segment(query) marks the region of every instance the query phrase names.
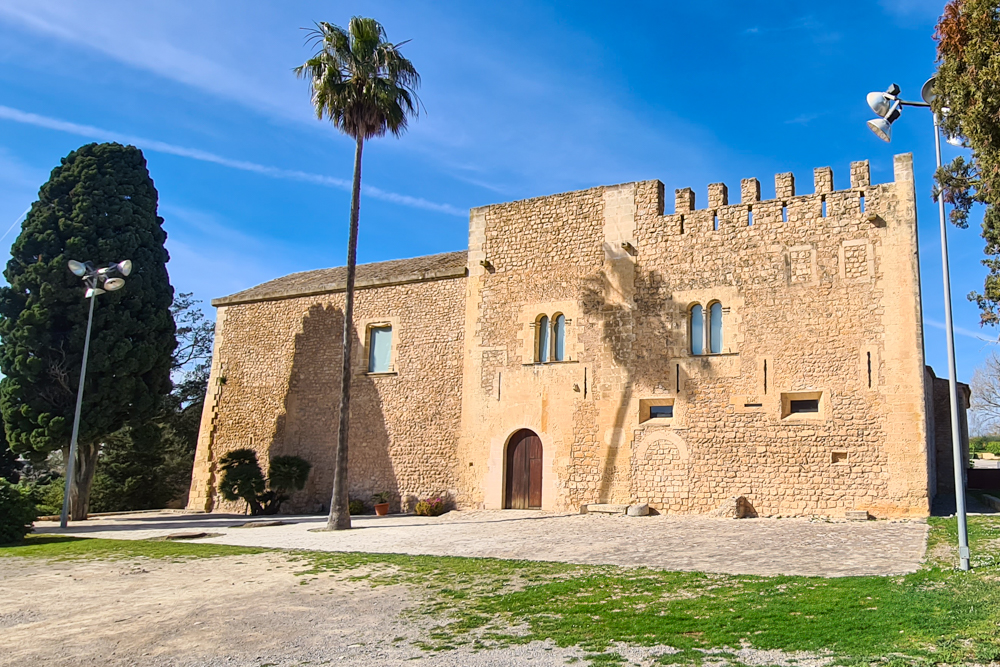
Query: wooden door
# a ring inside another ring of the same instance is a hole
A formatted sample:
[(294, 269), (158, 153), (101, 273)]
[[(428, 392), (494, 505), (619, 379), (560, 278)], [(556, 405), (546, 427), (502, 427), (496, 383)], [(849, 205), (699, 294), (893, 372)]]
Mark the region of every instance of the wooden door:
[(539, 437), (530, 430), (521, 430), (512, 437), (507, 449), (507, 475), (505, 508), (513, 509), (540, 509), (542, 492), (542, 445)]

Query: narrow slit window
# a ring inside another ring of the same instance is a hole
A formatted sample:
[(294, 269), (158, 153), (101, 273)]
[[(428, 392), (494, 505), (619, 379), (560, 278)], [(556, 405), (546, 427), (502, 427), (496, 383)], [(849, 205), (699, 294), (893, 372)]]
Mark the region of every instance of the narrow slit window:
[(546, 363), (549, 359), (549, 318), (543, 314), (537, 321), (537, 335), (536, 358), (536, 363)]
[(719, 219), (717, 213), (713, 215), (713, 230), (717, 231), (719, 228)]
[(716, 302), (711, 305), (709, 316), (710, 321), (709, 338), (709, 345), (710, 353), (715, 354), (721, 353), (723, 348), (723, 310), (720, 302)]
[(827, 203), (824, 196), (822, 200), (822, 217), (825, 218), (827, 217)]
[(565, 315), (559, 314), (553, 319), (553, 352), (552, 361), (565, 361)]
[(691, 353), (694, 355), (702, 355), (704, 352), (704, 317), (702, 305), (696, 304), (690, 309), (690, 335)]
[(819, 413), (819, 399), (794, 399), (790, 401), (789, 410), (790, 414)]
[(781, 215), (782, 222), (786, 222), (788, 221), (788, 217), (787, 206), (783, 204), (782, 208)]
[(685, 233), (684, 220), (684, 216), (682, 215), (680, 216), (679, 225), (679, 231), (680, 235)]
[(748, 208), (747, 217), (747, 224), (748, 226), (752, 226), (754, 221), (753, 220), (753, 213), (752, 208)]
[(369, 350), (368, 371), (371, 373), (386, 373), (391, 372), (392, 326), (372, 326), (369, 332)]
[(767, 392), (768, 377), (767, 376), (767, 361), (766, 358), (763, 362), (763, 389), (765, 395)]
[(859, 205), (860, 211), (861, 213), (865, 213), (865, 196), (862, 192), (859, 196)]
[(679, 364), (675, 364), (675, 377), (676, 393), (680, 393), (680, 381), (679, 368)]
[(872, 386), (872, 367), (871, 352), (867, 352), (867, 368), (868, 388), (870, 389)]

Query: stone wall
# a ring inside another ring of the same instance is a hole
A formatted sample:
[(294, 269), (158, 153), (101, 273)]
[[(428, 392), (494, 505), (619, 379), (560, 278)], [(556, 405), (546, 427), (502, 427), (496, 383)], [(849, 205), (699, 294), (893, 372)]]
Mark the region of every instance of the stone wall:
[[(339, 408), (343, 301), (343, 292), (219, 306), (215, 353), (196, 461), (189, 508), (220, 511), (243, 511), (242, 503), (223, 502), (214, 489), (219, 457), (234, 449), (252, 446), (262, 464), (271, 456), (290, 454), (301, 456), (314, 464), (305, 490), (295, 494), (285, 509), (295, 512), (327, 511), (331, 495)], [(369, 503), (372, 492), (389, 491), (398, 510), (401, 501), (445, 493), (455, 494), (455, 447), (461, 404), (464, 278), (451, 278), (404, 284), (374, 286), (356, 291), (355, 312), (356, 331), (349, 459), (349, 495)], [(393, 326), (393, 373), (367, 374), (366, 330), (369, 324), (387, 323)]]
[[(931, 415), (932, 428), (930, 432), (933, 439), (936, 460), (934, 488), (937, 494), (953, 494), (955, 489), (954, 462), (951, 427), (950, 400), (950, 386), (948, 378), (938, 378), (934, 375), (933, 370), (928, 367), (929, 380), (932, 384), (933, 408)], [(967, 413), (970, 403), (971, 394), (970, 387), (964, 383), (958, 383), (960, 437), (962, 445), (962, 461), (968, 461), (970, 457)]]
[[(692, 190), (677, 190), (674, 214), (664, 215), (664, 187), (657, 181), (632, 183), (474, 209), (471, 214), (464, 405), (459, 455), (461, 500), (472, 506), (503, 507), (506, 438), (522, 427), (536, 431), (544, 444), (543, 508), (572, 510), (591, 502), (647, 502), (661, 512), (708, 512), (736, 494), (746, 496), (761, 515), (838, 514), (864, 508), (877, 516), (926, 515), (929, 501), (925, 394), (914, 195), (910, 156), (897, 156), (895, 182), (871, 186), (867, 162), (852, 164), (850, 189), (834, 191), (832, 169), (816, 169), (812, 194), (797, 195), (791, 173), (775, 178), (776, 199), (762, 202), (756, 178), (741, 182), (741, 203), (730, 205), (725, 184), (708, 186), (708, 209), (696, 209)], [(530, 354), (537, 314), (568, 313), (566, 362), (534, 364)], [(719, 354), (691, 355), (689, 307), (722, 303), (724, 342)], [(673, 405), (673, 418), (640, 422), (641, 404), (659, 400)], [(795, 398), (817, 398), (818, 413), (786, 414)]]
[[(387, 321), (397, 332), (394, 375), (368, 376), (359, 351), (351, 432), (351, 490), (358, 498), (383, 489), (400, 496), (450, 492), (461, 507), (504, 507), (507, 442), (520, 429), (532, 429), (543, 443), (542, 507), (576, 512), (582, 504), (647, 502), (660, 513), (708, 513), (736, 496), (745, 496), (758, 515), (841, 515), (848, 510), (866, 510), (878, 517), (928, 514), (934, 461), (927, 434), (935, 429), (933, 391), (924, 369), (915, 201), (911, 157), (896, 156), (893, 183), (870, 184), (868, 162), (852, 163), (849, 189), (835, 190), (832, 169), (815, 169), (811, 194), (797, 194), (793, 174), (775, 176), (775, 199), (763, 200), (756, 178), (740, 182), (740, 203), (730, 203), (726, 184), (708, 185), (707, 208), (697, 209), (694, 191), (676, 190), (672, 213), (666, 214), (664, 186), (657, 180), (609, 186), (472, 209), (468, 252), (360, 266), (356, 327)], [(297, 495), (289, 509), (314, 511), (327, 506), (331, 485), (338, 396), (340, 322), (342, 268), (284, 278), (220, 301), (216, 350), (192, 487), (190, 507), (234, 509), (214, 498), (214, 466), (222, 452), (250, 445), (262, 454), (301, 454), (316, 465), (308, 489)], [(723, 339), (716, 353), (692, 355), (690, 313), (696, 303), (708, 313), (715, 302), (721, 309)], [(565, 355), (559, 362), (535, 358), (539, 326), (565, 317)], [(673, 416), (650, 416), (669, 406)]]

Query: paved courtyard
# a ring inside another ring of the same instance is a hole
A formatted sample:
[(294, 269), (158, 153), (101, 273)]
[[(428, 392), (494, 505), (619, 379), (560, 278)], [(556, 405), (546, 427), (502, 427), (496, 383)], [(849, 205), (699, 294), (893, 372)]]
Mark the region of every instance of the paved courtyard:
[[(55, 522), (37, 522), (35, 532), (119, 539), (144, 539), (178, 532), (205, 531), (211, 536), (193, 541), (222, 544), (317, 550), (501, 558), (652, 567), (666, 570), (701, 571), (734, 574), (836, 576), (901, 574), (916, 571), (924, 555), (928, 525), (921, 521), (880, 521), (856, 522), (797, 519), (734, 519), (660, 516), (638, 517), (544, 513), (536, 511), (507, 510), (503, 511), (457, 511), (435, 518), (402, 515), (353, 517), (354, 530), (337, 532), (317, 531), (325, 526), (325, 517), (251, 517), (173, 512), (141, 513), (101, 517), (73, 524), (63, 532)], [(236, 527), (249, 521), (281, 519), (286, 525), (262, 527)]]

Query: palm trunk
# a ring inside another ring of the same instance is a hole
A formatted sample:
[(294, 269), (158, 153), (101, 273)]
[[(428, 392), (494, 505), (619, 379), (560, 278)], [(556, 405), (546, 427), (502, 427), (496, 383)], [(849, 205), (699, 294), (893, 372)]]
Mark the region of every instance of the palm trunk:
[(358, 136), (357, 141), (354, 172), (347, 265), (347, 274), (343, 331), (342, 389), (341, 393), (339, 423), (333, 491), (327, 529), (332, 530), (351, 529), (348, 492), (348, 445), (352, 370), (351, 363), (354, 334), (353, 323), (354, 290), (356, 267), (356, 259), (359, 219), (362, 154), (363, 150), (363, 138)]
[(71, 521), (81, 521), (86, 520), (89, 509), (89, 498), (97, 464), (100, 448), (99, 444), (87, 445), (78, 444), (70, 492), (70, 502), (69, 513)]

